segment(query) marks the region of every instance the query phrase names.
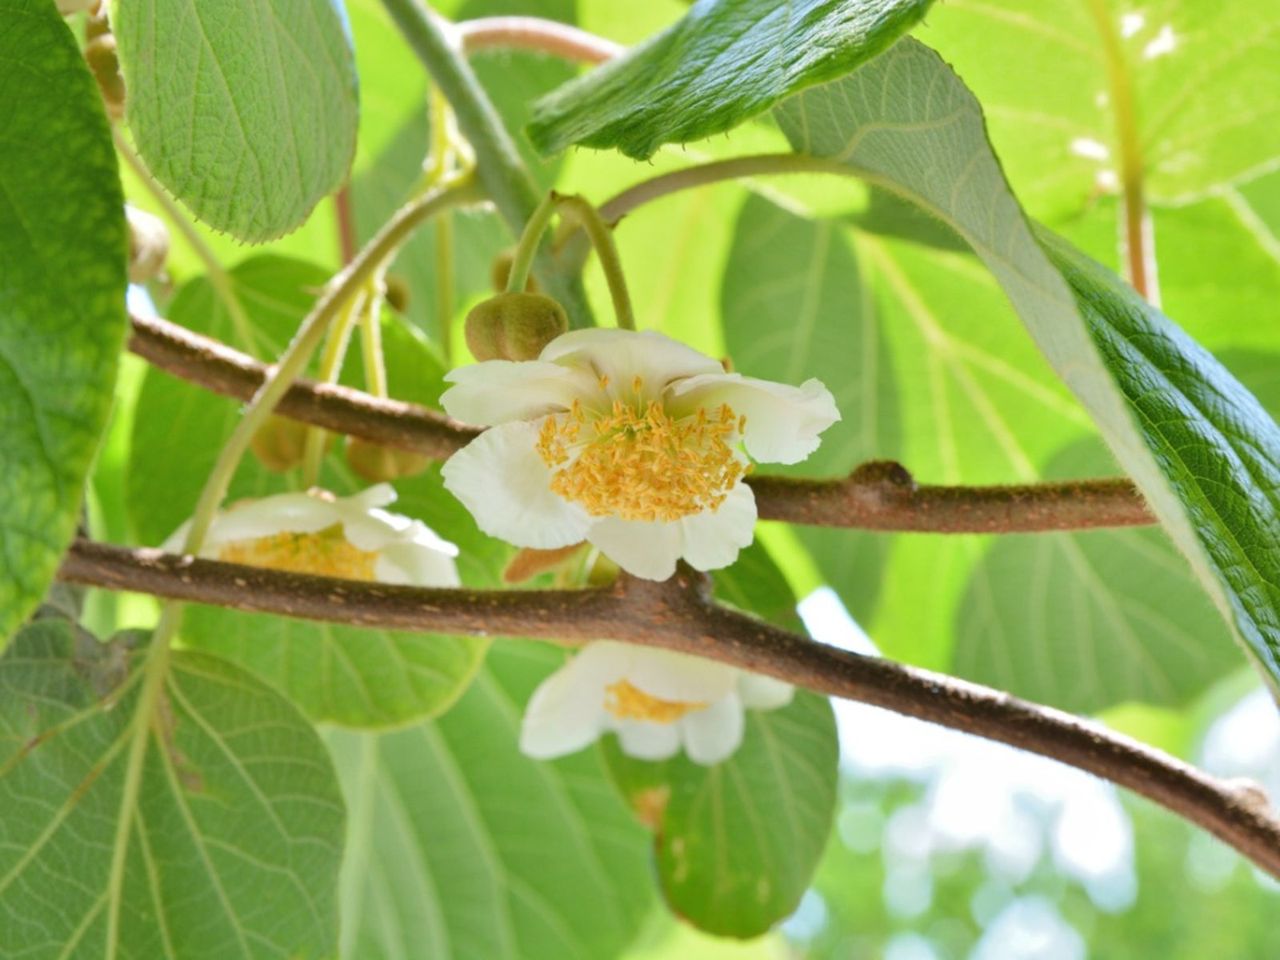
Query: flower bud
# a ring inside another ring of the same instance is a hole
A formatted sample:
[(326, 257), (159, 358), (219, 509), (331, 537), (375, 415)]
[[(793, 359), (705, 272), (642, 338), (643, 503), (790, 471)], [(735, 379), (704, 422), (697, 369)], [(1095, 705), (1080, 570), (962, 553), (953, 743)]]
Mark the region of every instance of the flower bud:
[(107, 112), (113, 119), (120, 119), (124, 114), (126, 94), (124, 81), (120, 71), (115, 38), (112, 34), (107, 33), (90, 40), (84, 48), (84, 58), (96, 80), (104, 101)]
[(554, 300), (541, 294), (521, 293), (501, 293), (477, 304), (468, 314), (465, 327), (468, 346), (477, 360), (503, 359), (519, 361), (536, 359), (547, 344), (568, 330), (568, 320), (563, 308)]
[(154, 278), (162, 271), (169, 252), (170, 240), (167, 229), (161, 219), (127, 204), (125, 210), (130, 235), (128, 277), (132, 283), (144, 283)]
[(430, 458), (414, 452), (381, 446), (356, 437), (349, 437), (346, 444), (346, 459), (353, 470), (362, 477), (373, 482), (382, 482), (419, 474), (426, 470), (430, 463)]
[(385, 278), (385, 300), (388, 306), (397, 313), (403, 316), (406, 312), (410, 301), (410, 288), (408, 283), (402, 276), (388, 273)]
[(250, 442), (251, 449), (265, 467), (274, 472), (285, 473), (302, 462), (308, 426), (272, 413), (256, 432)]
[[(514, 258), (514, 248), (509, 248), (500, 252), (494, 260), (491, 269), (491, 282), (493, 290), (497, 293), (506, 291)], [(525, 292), (532, 293), (540, 292), (540, 288), (534, 276), (530, 272), (525, 285)]]

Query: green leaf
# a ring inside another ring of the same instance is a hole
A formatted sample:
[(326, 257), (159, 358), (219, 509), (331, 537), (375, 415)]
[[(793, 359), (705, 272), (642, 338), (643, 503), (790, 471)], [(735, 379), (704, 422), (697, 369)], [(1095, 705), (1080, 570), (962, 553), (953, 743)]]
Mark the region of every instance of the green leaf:
[(1276, 462), (1280, 430), (1224, 368), (1114, 276), (1045, 233), (1043, 249), (1010, 192), (987, 141), (979, 104), (935, 53), (908, 38), (848, 78), (795, 97), (777, 110), (779, 121), (798, 150), (831, 159), (913, 198), (964, 236), (994, 274), (1054, 368), (1090, 412), (1124, 469), (1131, 474), (1200, 580), (1274, 683), (1280, 678), (1280, 508)]
[[(286, 701), (236, 668), (201, 654), (173, 653), (158, 706), (142, 717), (143, 658), (119, 642), (79, 641), (67, 623), (43, 621), (24, 630), (0, 665), (0, 823), (0, 921), (7, 956), (76, 957), (292, 958), (329, 956), (337, 936), (336, 905), (344, 813), (333, 767), (313, 729)], [(128, 761), (137, 732), (144, 738), (140, 765), (134, 773)]]
[(344, 925), (340, 955), (346, 960), (375, 960), (406, 956), (608, 960), (630, 944), (651, 901), (645, 838), (609, 785), (595, 750), (547, 763), (524, 758), (517, 749), (521, 711), (535, 685), (562, 660), (551, 648), (511, 642), (495, 647), (474, 684), (446, 717), (402, 731), (378, 735), (335, 731), (328, 735), (352, 811), (341, 898)]
[(176, 3), (161, 0), (114, 0), (111, 19), (126, 87), (128, 120), (138, 149), (154, 176), (201, 220), (244, 241), (259, 242), (279, 237), (300, 225), (321, 198), (341, 185), (354, 155), (358, 109), (356, 76), (347, 19), (339, 0), (204, 0)]
[(1, 0), (0, 5), (0, 88), (3, 92), (3, 129), (7, 146), (0, 155), (0, 407), (0, 647), (41, 599), (75, 530), (81, 508), (84, 483), (107, 420), (125, 326), (124, 297), (127, 242), (121, 193), (111, 139), (98, 93), (66, 25), (48, 0)]
[[(715, 934), (745, 937), (759, 936), (795, 909), (815, 870), (830, 831), (836, 792), (838, 749), (832, 709), (827, 699), (801, 691), (787, 708), (768, 712), (747, 710), (744, 742), (729, 759), (713, 767), (699, 766), (682, 755), (656, 764), (624, 756), (612, 735), (603, 745), (611, 773), (638, 816), (654, 830), (654, 852), (660, 884), (671, 910), (697, 927)], [(796, 630), (803, 631), (788, 584), (763, 547), (757, 544), (743, 551), (738, 562), (714, 576), (718, 598)]]
[[(283, 691), (312, 718), (357, 726), (392, 726), (443, 711), (461, 694), (483, 658), (486, 642), (482, 639), (321, 624), (194, 606), (186, 616), (182, 635), (190, 645), (233, 661)], [(187, 517), (219, 448), (239, 417), (239, 405), (151, 369), (140, 392), (131, 448), (126, 501), (143, 542), (159, 544)], [(328, 277), (323, 270), (301, 262), (270, 256), (249, 259), (230, 271), (231, 285), (254, 321), (249, 336), (264, 356), (278, 355)], [(444, 490), (436, 468), (426, 474), (396, 483), (401, 498), (391, 509), (419, 519), (464, 550), (458, 566), (465, 581), (476, 586), (494, 585), (508, 551), (479, 534), (465, 509)], [(383, 329), (389, 386), (394, 396), (429, 404), (438, 400), (444, 370), (420, 335), (396, 318), (385, 315)], [(170, 318), (192, 329), (235, 342), (236, 335), (226, 311), (204, 279), (186, 285), (172, 303)], [(266, 471), (251, 455), (237, 472), (228, 500), (263, 496), (290, 488), (286, 478)], [(331, 454), (322, 482), (337, 494), (348, 494), (366, 485), (348, 471), (340, 451)], [(344, 381), (357, 384), (362, 366), (356, 342), (344, 370)]]
[(875, 56), (922, 19), (932, 0), (893, 0), (872, 4), (842, 0), (805, 0), (781, 5), (763, 0), (701, 0), (674, 26), (538, 101), (528, 132), (538, 150), (551, 154), (572, 145), (617, 149), (634, 159), (647, 159), (660, 145), (702, 139), (727, 130), (773, 106), (784, 97), (843, 74)]
[[(1239, 665), (1224, 623), (1162, 531), (1138, 528), (997, 538), (973, 571), (958, 612), (952, 671), (966, 678), (1074, 712), (1091, 713), (1131, 700), (1170, 706), (1185, 706)], [(1105, 475), (1115, 468), (1098, 442), (1086, 441), (1061, 452), (1045, 469), (1049, 479)]]
[[(1267, 168), (1280, 158), (1280, 87), (1275, 80), (1275, 64), (1280, 58), (1280, 25), (1254, 4), (1168, 0), (1158, 3), (1130, 4), (1112, 0), (1044, 4), (1038, 0), (987, 0), (940, 4), (919, 36), (939, 51), (973, 89), (989, 116), (992, 141), (1019, 196), (1035, 215), (1051, 218), (1085, 209), (1101, 188), (1114, 191), (1120, 168), (1123, 135), (1131, 136), (1148, 198), (1181, 203)], [(1115, 105), (1126, 90), (1133, 103), (1133, 129), (1122, 135)]]

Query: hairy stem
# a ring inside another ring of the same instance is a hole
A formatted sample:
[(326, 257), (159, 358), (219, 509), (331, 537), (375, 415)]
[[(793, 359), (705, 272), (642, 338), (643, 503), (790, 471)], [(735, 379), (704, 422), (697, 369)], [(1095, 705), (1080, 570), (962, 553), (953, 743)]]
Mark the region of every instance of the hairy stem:
[(1067, 763), (1127, 787), (1210, 831), (1275, 876), (1280, 876), (1280, 826), (1257, 785), (1218, 780), (1172, 757), (1078, 717), (952, 677), (834, 648), (712, 603), (703, 576), (684, 570), (664, 584), (623, 577), (611, 587), (581, 590), (489, 591), (420, 588), (332, 579), (80, 542), (67, 555), (59, 576), (69, 581), (295, 617), (409, 631), (539, 638), (561, 642), (612, 639), (689, 653), (768, 675), (823, 694), (860, 701), (1025, 749)]
[[(425, 9), (418, 0), (381, 0), (391, 16), (452, 107), (462, 133), (474, 151), (480, 182), (513, 233), (518, 236), (541, 200), (541, 194), (496, 111), (462, 53), (458, 37), (447, 34), (452, 28)], [(591, 326), (590, 314), (578, 271), (560, 263), (545, 250), (537, 259), (539, 277), (545, 289), (561, 303), (575, 326)]]
[(457, 24), (464, 51), (468, 55), (493, 49), (520, 49), (539, 52), (573, 61), (594, 64), (602, 63), (625, 52), (626, 47), (573, 26), (541, 18), (524, 16), (495, 16), (463, 21)]
[[(320, 383), (335, 383), (339, 378), (348, 349), (353, 328), (360, 317), (364, 301), (361, 295), (357, 293), (340, 311), (337, 321), (331, 325), (326, 335), (317, 373)], [(326, 445), (327, 430), (313, 425), (305, 433), (302, 472), (304, 489), (317, 485)]]
[[(1015, 486), (965, 487), (918, 485), (906, 469), (892, 462), (874, 462), (862, 465), (848, 477), (826, 480), (750, 476), (761, 517), (805, 524), (896, 531), (1007, 533), (1140, 525), (1155, 523), (1133, 483), (1123, 479), (1088, 480)], [(478, 436), (480, 430), (432, 410), (396, 400), (379, 399), (347, 387), (302, 383), (294, 384), (277, 405), (276, 413), (384, 445), (443, 460)], [(130, 350), (163, 370), (227, 396), (246, 400), (259, 389), (268, 368), (218, 342), (156, 318), (134, 316)]]

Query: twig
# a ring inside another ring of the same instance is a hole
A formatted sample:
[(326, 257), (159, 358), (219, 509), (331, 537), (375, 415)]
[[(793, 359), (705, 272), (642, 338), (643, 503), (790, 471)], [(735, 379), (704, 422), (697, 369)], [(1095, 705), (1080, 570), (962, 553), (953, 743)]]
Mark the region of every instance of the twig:
[(416, 588), (317, 577), (79, 541), (66, 556), (59, 576), (69, 581), (239, 609), (362, 626), (427, 632), (538, 638), (555, 641), (614, 639), (694, 654), (775, 677), (816, 692), (870, 704), (1041, 754), (1087, 771), (1135, 791), (1216, 835), (1272, 874), (1280, 877), (1280, 822), (1270, 812), (1264, 795), (1255, 784), (1218, 780), (1174, 758), (1081, 718), (945, 675), (840, 650), (715, 604), (708, 596), (706, 578), (684, 569), (664, 584), (622, 577), (611, 587), (579, 590), (497, 591)]
[(460, 22), (455, 26), (462, 40), (464, 52), (468, 54), (497, 49), (520, 49), (544, 53), (568, 60), (594, 64), (602, 63), (624, 52), (626, 47), (567, 24), (541, 18), (524, 16), (496, 16), (479, 18)]
[[(965, 487), (917, 485), (905, 468), (893, 462), (865, 463), (845, 479), (813, 480), (762, 476), (750, 477), (761, 517), (802, 524), (894, 531), (971, 532), (983, 533), (1030, 532), (1142, 525), (1156, 522), (1133, 484), (1121, 478), (1011, 486)], [(287, 393), (274, 412), (317, 426), (438, 459), (447, 458), (480, 433), (478, 429), (416, 405), (376, 397), (348, 388), (299, 380)], [(160, 319), (134, 315), (130, 349), (159, 368), (218, 393), (243, 400), (252, 397), (264, 378), (267, 367), (227, 346)]]

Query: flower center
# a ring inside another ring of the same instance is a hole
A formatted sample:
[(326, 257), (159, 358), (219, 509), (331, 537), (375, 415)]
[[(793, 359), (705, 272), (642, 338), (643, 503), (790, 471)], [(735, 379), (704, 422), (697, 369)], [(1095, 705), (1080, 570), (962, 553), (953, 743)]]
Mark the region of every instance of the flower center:
[(606, 687), (605, 709), (618, 719), (640, 720), (666, 724), (673, 723), (690, 713), (705, 709), (709, 704), (698, 702), (669, 701), (646, 694), (624, 679)]
[[(582, 504), (592, 516), (614, 515), (631, 521), (668, 521), (719, 508), (728, 493), (747, 470), (732, 447), (746, 424), (727, 404), (711, 410), (704, 408), (677, 420), (658, 402), (638, 399), (630, 404), (616, 399), (608, 413), (587, 413), (577, 401), (567, 414), (545, 419), (536, 448), (546, 464), (555, 469), (550, 488), (562, 497)], [(641, 393), (641, 378), (635, 378), (635, 393)]]
[(366, 581), (375, 581), (376, 553), (358, 549), (347, 541), (338, 523), (315, 533), (282, 532), (259, 538), (229, 542), (218, 551), (217, 560), (295, 572)]

